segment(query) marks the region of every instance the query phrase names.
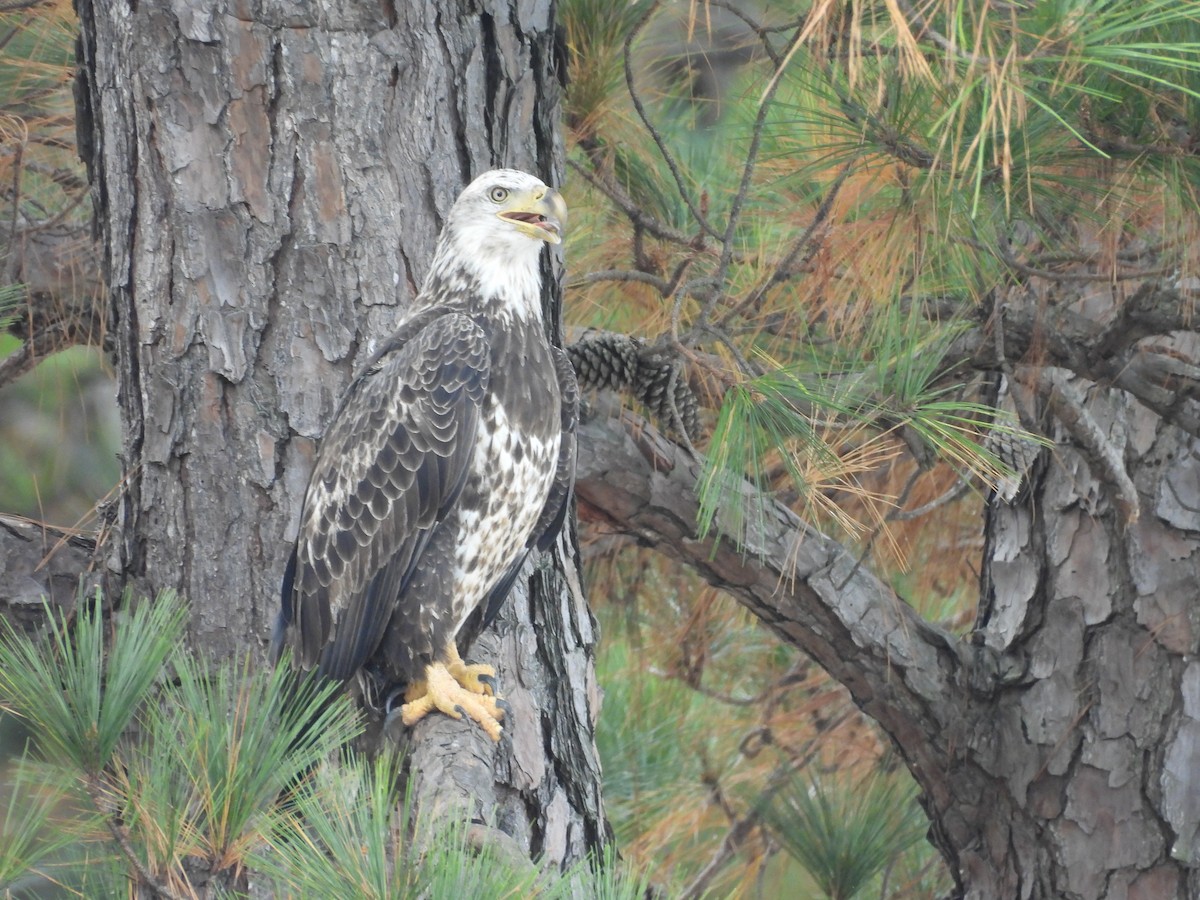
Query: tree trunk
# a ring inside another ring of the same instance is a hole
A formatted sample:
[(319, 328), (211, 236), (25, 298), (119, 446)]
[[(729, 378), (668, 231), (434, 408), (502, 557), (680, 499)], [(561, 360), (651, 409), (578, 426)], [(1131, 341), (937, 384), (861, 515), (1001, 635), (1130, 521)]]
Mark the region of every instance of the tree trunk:
[[(390, 327), (422, 282), (444, 211), (474, 174), (502, 164), (526, 169), (558, 184), (563, 156), (557, 130), (562, 73), (554, 39), (554, 4), (337, 2), (299, 4), (81, 1), (79, 142), (91, 176), (108, 293), (124, 436), (124, 479), (104, 557), (113, 584), (146, 596), (170, 588), (189, 598), (195, 649), (214, 658), (262, 652), (276, 612), (284, 559), (296, 534), (299, 507), (317, 442), (343, 386)], [(497, 663), (513, 713), (505, 726), (513, 739), (497, 748), (463, 724), (442, 721), (416, 731), (417, 766), (443, 765), (463, 774), (464, 788), (431, 776), (421, 783), (432, 805), (466, 795), (476, 814), (503, 827), (526, 851), (562, 864), (596, 846), (605, 833), (592, 731), (597, 698), (592, 675), (593, 628), (578, 585), (573, 533), (481, 641), (476, 655)], [(548, 318), (558, 331), (559, 297), (548, 298)]]
[(1121, 456), (1140, 499), (1140, 514), (1130, 522), (1112, 485), (1104, 483), (1094, 463), (1061, 424), (1053, 426), (1056, 443), (1018, 503), (989, 506), (984, 602), (976, 635), (1010, 664), (1009, 682), (992, 696), (975, 697), (971, 728), (963, 734), (965, 755), (992, 780), (983, 795), (957, 795), (952, 814), (963, 823), (957, 846), (974, 845), (969, 864), (987, 875), (972, 882), (977, 896), (1148, 898), (1200, 895), (1200, 666), (1194, 660), (1200, 632), (1196, 585), (1200, 580), (1200, 468), (1196, 439), (1169, 425), (1120, 391), (1091, 390), (1081, 407)]

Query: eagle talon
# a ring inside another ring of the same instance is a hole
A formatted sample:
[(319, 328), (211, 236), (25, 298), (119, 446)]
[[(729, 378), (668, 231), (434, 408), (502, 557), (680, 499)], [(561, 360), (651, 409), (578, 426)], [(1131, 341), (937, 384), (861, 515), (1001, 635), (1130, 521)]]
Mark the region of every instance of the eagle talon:
[(407, 696), (410, 701), (401, 708), (403, 724), (411, 727), (432, 711), (437, 710), (455, 719), (469, 718), (477, 722), (494, 741), (499, 741), (502, 730), (500, 723), (506, 712), (497, 705), (502, 702), (491, 696), (477, 692), (459, 682), (445, 663), (433, 663), (427, 667), (424, 680), (414, 683), (424, 690), (418, 694), (411, 685)]
[(495, 696), (496, 675), (495, 670), (492, 666), (484, 664), (469, 664), (463, 661), (455, 645), (451, 643), (446, 652), (447, 661), (446, 668), (454, 679), (465, 689), (475, 694)]
[(385, 717), (389, 718), (404, 704), (400, 702), (402, 698), (406, 699), (407, 685), (397, 686), (390, 690), (384, 700), (382, 707)]
[(382, 727), (385, 733), (392, 727), (393, 723), (397, 720), (403, 721), (403, 706), (397, 706), (386, 712)]

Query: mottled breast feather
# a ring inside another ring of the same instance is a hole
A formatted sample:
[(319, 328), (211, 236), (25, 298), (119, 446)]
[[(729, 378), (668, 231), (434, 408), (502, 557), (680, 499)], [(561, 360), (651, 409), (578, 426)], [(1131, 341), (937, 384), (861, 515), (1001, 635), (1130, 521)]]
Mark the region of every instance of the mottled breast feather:
[(469, 642), (495, 618), (514, 584), (530, 552), (535, 549), (543, 553), (551, 547), (562, 529), (569, 511), (576, 471), (577, 446), (576, 441), (579, 401), (578, 386), (574, 370), (567, 354), (561, 348), (550, 346), (561, 401), (559, 415), (561, 426), (561, 437), (552, 478), (544, 504), (524, 547), (490, 591), (486, 601), (479, 609), (477, 614), (464, 625), (462, 638)]
[(311, 478), (291, 570), (295, 577), (289, 620), (298, 664), (337, 679), (347, 679), (374, 653), (398, 598), (404, 591), (431, 533), (456, 502), (464, 486), (475, 447), (481, 407), (490, 378), (489, 345), (482, 330), (465, 314), (424, 315), (394, 337), (347, 393), (327, 431)]

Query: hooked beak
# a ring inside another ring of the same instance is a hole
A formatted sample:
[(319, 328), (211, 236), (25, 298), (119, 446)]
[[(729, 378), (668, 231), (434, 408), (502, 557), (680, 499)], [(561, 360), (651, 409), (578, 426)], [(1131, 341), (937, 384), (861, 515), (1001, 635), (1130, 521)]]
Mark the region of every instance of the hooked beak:
[(499, 217), (514, 223), (521, 232), (533, 238), (543, 240), (552, 244), (558, 244), (562, 242), (567, 220), (567, 207), (560, 193), (552, 188), (539, 188), (537, 191), (511, 198), (506, 207), (497, 213)]

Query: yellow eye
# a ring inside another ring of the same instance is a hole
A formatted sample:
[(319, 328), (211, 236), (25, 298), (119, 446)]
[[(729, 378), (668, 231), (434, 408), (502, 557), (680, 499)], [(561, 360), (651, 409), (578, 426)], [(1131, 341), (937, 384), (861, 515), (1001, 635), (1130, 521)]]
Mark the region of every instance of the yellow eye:
[(489, 192), (489, 196), (492, 201), (498, 203), (502, 202), (507, 198), (509, 191), (503, 187), (495, 186)]

